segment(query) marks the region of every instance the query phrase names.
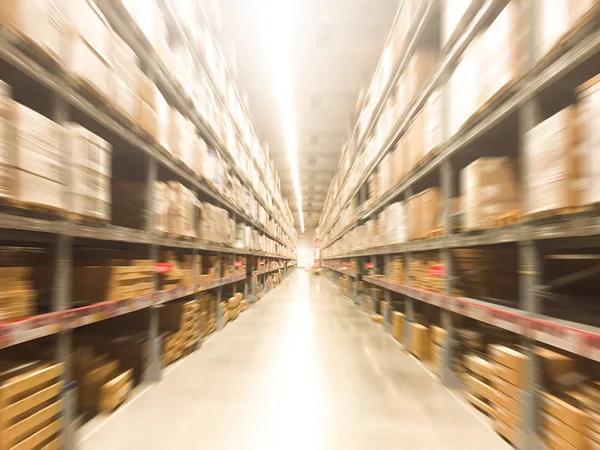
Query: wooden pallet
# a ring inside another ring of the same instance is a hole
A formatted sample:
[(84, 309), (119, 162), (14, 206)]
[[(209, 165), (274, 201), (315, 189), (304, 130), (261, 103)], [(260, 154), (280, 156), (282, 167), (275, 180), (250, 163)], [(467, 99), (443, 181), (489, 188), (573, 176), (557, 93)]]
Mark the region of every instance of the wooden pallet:
[(443, 236), (444, 232), (442, 227), (437, 227), (427, 233), (427, 239), (438, 238), (442, 236)]
[(494, 225), (499, 226), (504, 226), (509, 225), (516, 224), (520, 222), (522, 217), (522, 212), (516, 210), (497, 216), (494, 220)]
[(567, 215), (580, 213), (596, 209), (596, 205), (581, 205), (579, 206), (575, 206), (559, 208), (541, 211), (526, 214), (522, 217), (526, 220), (532, 221), (543, 220), (556, 217), (557, 216), (563, 216)]
[(0, 206), (2, 207), (11, 208), (30, 211), (30, 212), (39, 214), (59, 216), (63, 217), (67, 217), (68, 213), (65, 209), (54, 206), (32, 202), (28, 202), (9, 197), (0, 197)]

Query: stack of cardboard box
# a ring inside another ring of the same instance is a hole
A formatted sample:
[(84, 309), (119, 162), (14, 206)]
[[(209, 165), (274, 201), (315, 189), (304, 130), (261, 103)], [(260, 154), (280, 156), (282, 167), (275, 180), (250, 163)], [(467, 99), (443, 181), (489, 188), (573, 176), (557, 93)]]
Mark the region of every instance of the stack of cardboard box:
[(408, 240), (414, 240), (427, 238), (429, 233), (439, 226), (440, 222), (440, 194), (438, 188), (429, 188), (413, 196), (408, 199)]
[(525, 206), (525, 213), (532, 214), (545, 211), (560, 210), (568, 213), (570, 208), (578, 206), (583, 202), (586, 186), (579, 182), (583, 168), (582, 163), (582, 154), (578, 144), (577, 121), (577, 114), (575, 106), (570, 106), (550, 117), (525, 134), (525, 157), (526, 170), (525, 179), (529, 200)]
[(104, 265), (89, 266), (85, 265), (78, 265), (73, 267), (73, 280), (72, 293), (74, 301), (80, 304), (89, 304), (107, 301), (114, 301), (127, 299), (150, 294), (154, 291), (154, 267), (151, 260), (107, 260)]
[(420, 360), (425, 361), (429, 361), (430, 357), (430, 351), (431, 345), (429, 328), (421, 323), (415, 322), (410, 322), (410, 352)]
[[(64, 163), (63, 130), (61, 126), (31, 109), (17, 103), (13, 103), (12, 127), (3, 130), (9, 134), (8, 141), (4, 142), (6, 161), (0, 161), (6, 174), (2, 179), (9, 188), (0, 190), (10, 193), (6, 196), (27, 205), (47, 207), (53, 210), (65, 210), (64, 194), (66, 179), (66, 169)], [(10, 106), (8, 87), (2, 83), (0, 87), (5, 100)], [(14, 142), (10, 137), (10, 132), (14, 129)]]
[(389, 269), (389, 278), (394, 281), (402, 285), (406, 283), (406, 276), (404, 268), (404, 259), (403, 255), (391, 255), (388, 265)]
[(35, 313), (35, 308), (36, 292), (31, 279), (32, 271), (32, 267), (0, 267), (0, 297), (2, 301), (0, 304), (0, 320), (3, 321), (11, 319), (16, 319), (30, 316)]
[(62, 429), (62, 416), (65, 407), (62, 395), (64, 370), (62, 365), (38, 362), (28, 362), (4, 360), (0, 366), (0, 411), (2, 411), (2, 422), (0, 426), (0, 435), (2, 447), (7, 449), (28, 448), (40, 448), (47, 445), (51, 448), (59, 448), (61, 444), (60, 430)]
[(496, 418), (494, 425), (495, 430), (513, 444), (517, 444), (524, 417), (524, 394), (523, 390), (526, 386), (526, 373), (528, 361), (528, 357), (519, 351), (503, 345), (492, 344), (488, 346), (488, 353), (494, 364), (494, 373), (491, 378), (491, 384), (493, 388), (488, 397), (492, 399)]
[(464, 355), (463, 359), (466, 371), (463, 378), (465, 382), (465, 398), (480, 410), (492, 418), (496, 418), (496, 412), (494, 408), (493, 400), (495, 397), (495, 392), (492, 387), (491, 380), (494, 375), (495, 365), (484, 357), (474, 352), (469, 352)]
[(75, 349), (73, 356), (73, 375), (78, 384), (79, 404), (81, 412), (110, 412), (125, 400), (133, 387), (133, 370), (121, 370), (119, 360), (110, 357), (106, 354), (97, 354), (92, 346), (80, 346)]
[(516, 181), (516, 175), (511, 158), (494, 157), (478, 159), (461, 171), (461, 194), (463, 205), (463, 227), (468, 230), (492, 228), (496, 225), (496, 220), (502, 215), (518, 209), (518, 189)]
[(110, 220), (111, 204), (111, 165), (112, 145), (75, 123), (65, 123), (64, 128), (64, 146), (70, 174), (70, 188), (68, 192), (69, 198), (67, 205), (72, 212), (83, 217), (89, 217), (106, 221)]
[(431, 358), (432, 366), (434, 373), (440, 376), (441, 374), (443, 363), (443, 353), (442, 349), (447, 340), (448, 336), (446, 330), (438, 326), (430, 326), (431, 342)]
[(393, 311), (391, 316), (392, 326), (392, 336), (399, 342), (404, 344), (404, 331), (405, 315), (397, 311)]

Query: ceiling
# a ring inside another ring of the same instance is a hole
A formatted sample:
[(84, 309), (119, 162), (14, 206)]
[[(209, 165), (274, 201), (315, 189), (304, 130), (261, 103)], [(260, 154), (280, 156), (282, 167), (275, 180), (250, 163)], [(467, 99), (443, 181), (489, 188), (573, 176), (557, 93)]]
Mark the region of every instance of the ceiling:
[[(340, 152), (356, 117), (355, 106), (361, 89), (370, 82), (392, 24), (399, 0), (270, 0), (288, 2), (293, 23), (293, 34), (290, 44), (290, 54), (294, 112), (298, 150), (298, 167), (305, 227), (308, 234), (317, 226), (330, 183), (337, 169)], [(282, 129), (283, 125), (270, 71), (266, 60), (262, 18), (255, 11), (257, 0), (221, 0), (221, 28), (218, 35), (241, 94), (247, 96), (249, 111), (260, 140), (269, 146), (270, 156), (281, 179), (283, 196), (287, 198), (293, 213), (296, 229), (300, 228), (295, 196)]]

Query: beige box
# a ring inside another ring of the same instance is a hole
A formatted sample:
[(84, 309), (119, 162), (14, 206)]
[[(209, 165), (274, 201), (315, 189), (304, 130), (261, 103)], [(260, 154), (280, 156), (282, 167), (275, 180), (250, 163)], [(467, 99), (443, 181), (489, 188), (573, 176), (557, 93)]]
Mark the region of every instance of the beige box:
[(80, 34), (69, 34), (67, 37), (67, 48), (65, 56), (65, 65), (68, 72), (79, 84), (101, 96), (109, 101), (113, 96), (111, 90), (111, 69), (107, 64), (88, 44)]
[(139, 97), (136, 102), (134, 121), (139, 127), (155, 141), (158, 139), (158, 116), (156, 112)]
[[(570, 444), (553, 432), (546, 428), (541, 427), (539, 434), (541, 437), (543, 442), (548, 450), (580, 450), (580, 449)], [(582, 448), (587, 448), (586, 446)]]
[(585, 412), (578, 408), (555, 396), (548, 393), (542, 392), (541, 395), (541, 407), (544, 412), (549, 415), (560, 418), (563, 423), (583, 434), (587, 428), (589, 420), (589, 416)]
[(526, 171), (525, 177), (529, 200), (525, 206), (525, 210), (528, 214), (573, 207), (580, 205), (585, 197), (586, 186), (581, 183), (582, 171), (582, 161), (578, 139), (577, 124), (577, 111), (575, 106), (571, 106), (554, 115), (525, 134), (525, 150), (524, 154)]
[(587, 204), (600, 202), (600, 96), (600, 74), (582, 85), (577, 90), (578, 107), (579, 121), (578, 121), (581, 140), (580, 144), (582, 163), (582, 183), (589, 188), (583, 192), (583, 202)]
[(490, 398), (493, 402), (518, 417), (523, 417), (523, 405), (520, 401), (509, 396), (498, 390), (493, 389), (493, 396)]
[(60, 2), (51, 0), (2, 0), (0, 4), (0, 25), (21, 37), (38, 48), (61, 66), (64, 61), (64, 42), (66, 22), (65, 18), (57, 6)]
[(494, 412), (494, 416), (499, 420), (508, 425), (512, 428), (516, 430), (521, 429), (523, 425), (523, 418), (512, 413), (498, 404), (493, 405)]
[(555, 47), (556, 47), (560, 40), (573, 26), (580, 17), (588, 11), (594, 4), (595, 0), (555, 0), (540, 2), (538, 14), (539, 19), (539, 38), (541, 49), (539, 56), (543, 56)]
[(586, 449), (589, 437), (576, 430), (560, 420), (560, 418), (555, 417), (547, 413), (541, 413), (540, 424), (544, 429), (548, 430), (559, 438), (563, 440), (570, 445), (577, 449)]
[(495, 226), (495, 219), (504, 214), (517, 209), (518, 190), (514, 168), (510, 158), (502, 157), (497, 158), (486, 157), (478, 159), (461, 171), (461, 196), (463, 200), (463, 226), (468, 230), (491, 228)]
[(496, 394), (494, 389), (489, 385), (480, 380), (473, 376), (467, 374), (464, 379), (468, 392), (482, 399), (489, 399), (493, 398)]
[(503, 345), (493, 344), (488, 346), (488, 352), (491, 358), (496, 362), (517, 372), (521, 373), (525, 372), (528, 359), (526, 355), (514, 349), (505, 346)]
[(475, 354), (469, 354), (464, 356), (464, 362), (467, 369), (481, 377), (486, 379), (490, 379), (495, 370), (495, 365), (492, 363)]
[(448, 334), (446, 330), (438, 326), (431, 326), (430, 329), (432, 342), (436, 344), (437, 345), (441, 346), (446, 342)]
[(60, 5), (60, 9), (65, 18), (68, 25), (69, 34), (74, 34), (82, 36), (81, 37), (105, 63), (111, 65), (112, 60), (111, 56), (112, 32), (106, 20), (92, 0), (58, 0)]
[(429, 354), (430, 346), (429, 329), (425, 326), (421, 324), (412, 322), (410, 325), (411, 329), (411, 335), (410, 333), (411, 341), (410, 350), (412, 354), (416, 356), (419, 360), (425, 361), (429, 360), (430, 355)]
[(391, 319), (392, 323), (392, 334), (394, 338), (398, 341), (402, 343), (404, 342), (404, 329), (405, 315), (397, 311), (393, 311)]
[(493, 424), (494, 429), (498, 434), (502, 436), (514, 445), (517, 445), (519, 435), (518, 431), (501, 421), (497, 420)]
[(511, 0), (503, 9), (484, 33), (482, 40), (481, 50), (485, 53), (483, 57), (483, 77), (485, 82), (481, 94), (483, 103), (492, 97), (505, 86), (518, 79), (523, 72), (524, 44), (525, 30), (522, 13), (523, 8), (521, 0)]

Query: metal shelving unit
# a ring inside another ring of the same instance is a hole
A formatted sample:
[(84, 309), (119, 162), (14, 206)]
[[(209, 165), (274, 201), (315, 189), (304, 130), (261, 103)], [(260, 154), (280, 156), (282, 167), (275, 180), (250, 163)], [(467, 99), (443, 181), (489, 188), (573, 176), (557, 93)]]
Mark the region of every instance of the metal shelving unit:
[[(516, 151), (521, 152), (524, 134), (543, 120), (542, 104), (547, 96), (556, 97), (597, 74), (600, 55), (600, 5), (594, 5), (551, 52), (541, 57), (534, 37), (536, 32), (536, 0), (522, 2), (527, 43), (525, 51), (527, 71), (487, 107), (479, 111), (455, 135), (450, 135), (448, 103), (442, 102), (442, 117), (443, 143), (398, 183), (362, 211), (358, 210), (352, 220), (335, 235), (329, 234), (340, 215), (384, 157), (402, 136), (431, 93), (446, 82), (469, 44), (501, 10), (507, 1), (489, 0), (475, 3), (457, 28), (458, 35), (453, 36), (449, 47), (443, 49), (438, 67), (420, 92), (412, 100), (381, 149), (368, 165), (347, 197), (334, 199), (340, 207), (337, 211), (327, 211), (322, 218), (320, 232), (324, 265), (333, 277), (349, 277), (382, 289), (387, 300), (393, 292), (403, 300), (407, 321), (413, 321), (416, 302), (432, 305), (440, 309), (441, 323), (449, 337), (443, 351), (442, 381), (450, 387), (454, 381), (451, 376), (452, 337), (455, 333), (454, 315), (463, 316), (518, 334), (529, 359), (527, 385), (523, 399), (525, 407), (524, 424), (517, 447), (521, 449), (537, 448), (537, 393), (543, 386), (542, 374), (534, 350), (535, 345), (545, 344), (600, 363), (600, 327), (549, 315), (545, 310), (543, 254), (551, 249), (569, 250), (597, 246), (600, 241), (600, 218), (595, 208), (581, 212), (544, 218), (526, 218), (520, 223), (478, 231), (456, 232), (452, 229), (453, 217), (449, 207), (443, 208), (441, 222), (444, 234), (440, 237), (352, 250), (341, 254), (327, 253), (328, 248), (355, 227), (372, 218), (393, 202), (406, 199), (426, 187), (439, 186), (443, 205), (456, 196), (458, 171), (465, 163), (485, 155), (485, 138), (505, 127), (513, 127), (518, 140)], [(451, 295), (457, 280), (452, 250), (479, 247), (487, 248), (512, 246), (518, 257), (518, 300), (505, 304)], [(407, 269), (408, 279), (404, 285), (388, 277), (388, 267), (390, 255), (403, 255), (405, 268), (409, 268), (411, 259), (416, 252), (437, 252), (444, 267), (446, 280), (441, 292), (432, 292), (416, 288)], [(354, 259), (361, 273), (366, 262), (372, 264), (377, 275), (354, 275), (340, 269), (333, 260)]]
[[(286, 273), (293, 257), (290, 248), (295, 238), (290, 231), (289, 221), (284, 224), (275, 208), (266, 204), (239, 169), (228, 152), (205, 121), (193, 108), (191, 100), (184, 90), (172, 77), (146, 38), (126, 12), (117, 8), (119, 1), (97, 1), (114, 30), (121, 35), (139, 57), (146, 75), (153, 79), (170, 104), (192, 120), (202, 137), (217, 149), (243, 183), (274, 220), (279, 230), (271, 231), (228, 198), (205, 182), (188, 167), (166, 152), (107, 105), (83, 93), (80, 87), (64, 72), (50, 65), (27, 47), (24, 42), (4, 29), (0, 30), (0, 59), (8, 70), (6, 77), (19, 81), (20, 86), (42, 94), (40, 98), (47, 100), (51, 118), (57, 122), (82, 119), (92, 127), (92, 131), (112, 143), (119, 142), (118, 151), (143, 162), (138, 173), (150, 187), (157, 180), (161, 169), (171, 179), (178, 179), (196, 194), (227, 210), (237, 222), (244, 222), (287, 249), (286, 256), (268, 252), (234, 248), (193, 239), (162, 235), (155, 231), (153, 222), (155, 205), (153, 189), (146, 188), (144, 215), (146, 219), (145, 229), (135, 229), (99, 222), (74, 220), (64, 215), (5, 207), (0, 213), (0, 230), (5, 244), (42, 244), (52, 259), (53, 272), (50, 313), (0, 323), (0, 350), (46, 336), (55, 339), (55, 354), (58, 361), (64, 363), (66, 380), (70, 379), (74, 329), (144, 309), (150, 310), (148, 326), (149, 362), (144, 379), (150, 383), (161, 379), (160, 344), (158, 310), (162, 304), (209, 290), (216, 290), (218, 322), (222, 328), (222, 314), (219, 304), (223, 295), (236, 292), (239, 283), (243, 283), (244, 296), (253, 301), (253, 260), (259, 258), (280, 262)], [(118, 248), (125, 244), (136, 248), (150, 260), (157, 261), (160, 249), (183, 249), (193, 256), (204, 251), (217, 256), (218, 263), (216, 279), (200, 282), (198, 268), (194, 269), (192, 285), (166, 290), (155, 289), (153, 293), (124, 300), (102, 302), (77, 307), (71, 295), (72, 283), (73, 249), (79, 245)], [(246, 271), (232, 276), (222, 277), (221, 254), (247, 256)], [(64, 448), (75, 448), (71, 425), (75, 419), (73, 392), (67, 389), (64, 428)], [(273, 271), (266, 271), (258, 275), (267, 275)]]

